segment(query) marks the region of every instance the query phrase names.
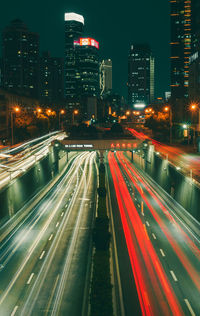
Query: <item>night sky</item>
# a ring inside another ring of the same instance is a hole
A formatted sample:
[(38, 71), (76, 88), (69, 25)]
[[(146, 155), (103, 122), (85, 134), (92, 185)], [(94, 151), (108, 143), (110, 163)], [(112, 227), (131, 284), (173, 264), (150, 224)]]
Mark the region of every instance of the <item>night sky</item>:
[(85, 19), (85, 35), (92, 37), (100, 42), (100, 54), (102, 58), (111, 58), (113, 62), (113, 87), (114, 91), (127, 97), (127, 63), (129, 48), (131, 43), (149, 43), (156, 59), (156, 96), (163, 96), (163, 92), (169, 91), (169, 44), (170, 40), (169, 9), (169, 0), (123, 0), (119, 1), (111, 0), (39, 0), (30, 1), (24, 0), (11, 0), (1, 4), (0, 32), (13, 19), (18, 18), (22, 19), (27, 25), (30, 30), (40, 33), (40, 43), (41, 51), (45, 50), (49, 50), (52, 56), (63, 56), (64, 46), (64, 12), (75, 12), (83, 15)]

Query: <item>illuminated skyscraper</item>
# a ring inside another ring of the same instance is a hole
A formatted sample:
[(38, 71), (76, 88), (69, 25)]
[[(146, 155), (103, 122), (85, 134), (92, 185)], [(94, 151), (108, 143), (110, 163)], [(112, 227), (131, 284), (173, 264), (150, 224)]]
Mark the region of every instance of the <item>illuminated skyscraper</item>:
[(143, 103), (147, 105), (154, 100), (154, 58), (151, 51), (150, 47), (148, 45), (132, 44), (131, 47), (128, 59), (128, 101), (129, 105), (133, 106), (137, 103)]
[(14, 93), (15, 92), (23, 94), (28, 94), (32, 96), (38, 96), (39, 88), (38, 84), (39, 82), (39, 38), (38, 34), (29, 31), (26, 25), (20, 20), (15, 20), (10, 23), (10, 25), (4, 29), (2, 34), (3, 44), (3, 57), (2, 62), (3, 82), (2, 86), (7, 89), (11, 89)]
[(84, 20), (83, 16), (75, 13), (65, 13), (65, 54), (64, 75), (64, 94), (66, 98), (68, 98), (72, 99), (77, 97), (77, 83), (76, 72), (77, 74), (76, 65), (76, 60), (74, 42), (76, 40), (82, 36), (84, 24)]
[(191, 33), (192, 29), (191, 22), (191, 0), (170, 0), (171, 12), (171, 58), (171, 96), (173, 100), (180, 99), (188, 96), (189, 74), (189, 58), (191, 54)]
[(190, 57), (189, 78), (189, 96), (192, 102), (199, 102), (200, 100), (200, 1), (198, 0), (192, 0), (192, 46), (192, 54)]
[(42, 55), (41, 59), (40, 57), (40, 97), (44, 103), (50, 103), (54, 102), (57, 103), (62, 100), (63, 100), (64, 96), (63, 81), (63, 59), (61, 58), (55, 57), (51, 57), (49, 53), (50, 52), (45, 52)]
[(76, 70), (77, 90), (77, 94), (82, 97), (83, 96), (99, 96), (99, 52), (98, 54), (99, 47), (99, 43), (95, 40), (91, 38), (81, 38), (73, 42), (74, 43), (76, 58)]

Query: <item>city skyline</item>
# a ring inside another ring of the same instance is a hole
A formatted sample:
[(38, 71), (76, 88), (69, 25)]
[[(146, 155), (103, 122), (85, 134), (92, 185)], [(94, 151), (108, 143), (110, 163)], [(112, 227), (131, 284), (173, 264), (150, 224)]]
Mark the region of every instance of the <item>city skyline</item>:
[[(62, 1), (55, 5), (51, 0), (46, 7), (46, 1), (39, 6), (39, 2), (30, 10), (25, 1), (21, 1), (16, 5), (14, 2), (12, 12), (9, 11), (8, 5), (5, 4), (3, 10), (5, 14), (2, 18), (0, 24), (1, 31), (12, 19), (21, 18), (27, 25), (31, 31), (40, 33), (40, 52), (49, 50), (52, 56), (63, 57), (64, 47), (64, 42), (63, 38), (64, 30), (64, 14), (67, 12), (75, 12), (84, 16), (86, 24), (84, 33), (100, 42), (100, 55), (102, 59), (106, 59), (111, 58), (113, 62), (113, 90), (127, 97), (127, 75), (128, 73), (127, 60), (129, 48), (132, 42), (147, 42), (151, 47), (156, 60), (155, 69), (155, 82), (158, 82), (155, 87), (155, 96), (163, 95), (164, 92), (169, 90), (169, 32), (169, 2), (162, 4), (155, 0), (155, 7), (151, 15), (148, 15), (150, 5), (147, 0), (140, 4), (129, 4), (127, 1), (123, 7), (116, 5), (114, 7), (112, 2), (108, 4), (104, 1), (94, 4), (90, 1), (83, 5), (80, 1), (73, 2), (69, 1), (67, 5)], [(157, 80), (158, 73), (161, 73), (161, 80)]]

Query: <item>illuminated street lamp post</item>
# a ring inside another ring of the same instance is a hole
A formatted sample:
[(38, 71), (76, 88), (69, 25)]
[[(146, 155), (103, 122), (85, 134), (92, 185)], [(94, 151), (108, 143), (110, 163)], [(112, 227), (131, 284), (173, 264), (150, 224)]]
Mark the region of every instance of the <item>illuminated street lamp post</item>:
[(13, 114), (18, 113), (20, 112), (20, 108), (18, 107), (16, 107), (12, 109), (10, 113), (11, 113), (11, 145), (15, 144), (14, 143), (14, 118)]
[(59, 130), (61, 126), (61, 115), (65, 114), (65, 111), (63, 110), (62, 109), (59, 113)]
[(169, 112), (169, 118), (170, 132), (170, 144), (172, 144), (172, 125), (173, 127), (172, 118), (172, 110), (170, 106), (166, 106), (164, 109), (165, 112)]
[(76, 115), (80, 112), (77, 110), (73, 110), (72, 115), (72, 125), (74, 125), (74, 115)]
[(194, 103), (192, 104), (191, 105), (191, 110), (194, 111), (197, 109), (198, 109), (198, 123), (197, 130), (199, 134), (200, 132), (200, 108), (199, 104)]

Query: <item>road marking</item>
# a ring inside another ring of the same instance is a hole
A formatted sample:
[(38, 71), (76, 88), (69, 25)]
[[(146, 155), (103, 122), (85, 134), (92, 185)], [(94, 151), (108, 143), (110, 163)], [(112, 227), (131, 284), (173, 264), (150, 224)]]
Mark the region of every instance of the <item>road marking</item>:
[(184, 299), (185, 302), (192, 316), (196, 316), (188, 300), (186, 299)]
[(146, 221), (147, 226), (149, 227), (150, 225), (148, 221)]
[(51, 304), (52, 300), (56, 289), (59, 278), (60, 275), (58, 273), (56, 280), (54, 284), (54, 287), (53, 287), (51, 295), (47, 306), (45, 315), (49, 315), (48, 314)]
[(42, 259), (45, 253), (45, 251), (43, 251), (39, 258), (40, 259)]
[(170, 271), (170, 272), (175, 282), (179, 281), (178, 280), (176, 277), (175, 273), (171, 270)]
[(27, 282), (27, 284), (30, 284), (32, 279), (34, 275), (34, 273), (32, 273), (29, 278)]
[(161, 248), (160, 251), (163, 257), (165, 257), (165, 254), (163, 250)]
[(56, 227), (57, 228), (59, 224), (59, 222), (57, 222)]
[(63, 217), (64, 213), (65, 212), (62, 212), (61, 217)]
[(49, 241), (52, 239), (53, 235), (52, 233), (49, 238)]
[(18, 308), (18, 306), (15, 306), (15, 307), (12, 312), (10, 316), (14, 316)]
[(153, 238), (156, 239), (157, 239), (154, 233), (152, 233)]

